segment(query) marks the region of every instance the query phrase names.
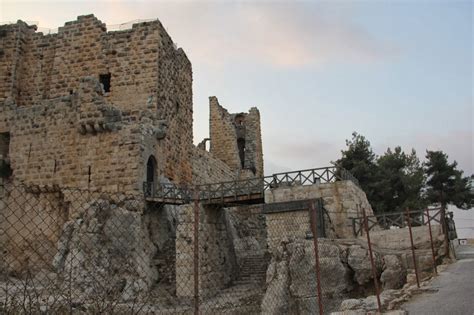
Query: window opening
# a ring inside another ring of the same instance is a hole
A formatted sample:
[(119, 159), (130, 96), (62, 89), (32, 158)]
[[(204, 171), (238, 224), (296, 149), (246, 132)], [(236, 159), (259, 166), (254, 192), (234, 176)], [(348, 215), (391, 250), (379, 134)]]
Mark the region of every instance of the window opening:
[(245, 162), (245, 139), (240, 138), (236, 140), (238, 141), (237, 142), (238, 148), (240, 161), (241, 163), (241, 167), (244, 168)]
[(105, 74), (100, 74), (99, 76), (99, 80), (102, 85), (103, 85), (104, 91), (105, 93), (110, 92), (111, 82), (111, 74), (109, 73)]
[(156, 160), (152, 154), (147, 161), (146, 177), (146, 181), (149, 182), (155, 182), (156, 172), (156, 168), (157, 164)]
[(12, 170), (10, 166), (9, 155), (10, 137), (10, 133), (6, 132), (4, 133), (0, 133), (0, 177), (4, 178), (8, 178), (12, 174)]

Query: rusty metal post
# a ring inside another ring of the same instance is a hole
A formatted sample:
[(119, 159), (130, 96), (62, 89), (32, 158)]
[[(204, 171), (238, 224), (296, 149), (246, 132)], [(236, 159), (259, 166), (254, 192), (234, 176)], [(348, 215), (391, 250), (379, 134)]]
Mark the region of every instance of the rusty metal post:
[(411, 225), (411, 221), (409, 208), (407, 206), (406, 211), (406, 215), (410, 238), (412, 255), (415, 272), (417, 284), (418, 289), (420, 286), (418, 272), (417, 264), (416, 260), (414, 244), (413, 239), (413, 237)]
[(199, 191), (194, 191), (194, 210), (193, 208), (194, 215), (194, 271), (193, 269), (194, 275), (194, 314), (199, 315), (200, 311), (199, 306)]
[(435, 253), (434, 246), (432, 234), (431, 221), (430, 217), (429, 210), (430, 209), (426, 208), (426, 214), (428, 223), (430, 239), (431, 248), (432, 254), (434, 271), (437, 276), (436, 254), (435, 256)]
[(310, 215), (310, 219), (311, 229), (313, 234), (313, 238), (315, 257), (315, 270), (316, 274), (318, 302), (319, 310), (320, 315), (324, 314), (323, 311), (323, 304), (321, 292), (320, 277), (319, 253), (318, 244), (318, 238), (317, 219), (317, 215), (315, 206), (313, 201), (309, 201)]
[(381, 312), (381, 308), (379, 284), (378, 284), (376, 268), (373, 256), (372, 248), (370, 238), (368, 223), (367, 214), (366, 216), (365, 208), (362, 208), (363, 215), (364, 221), (365, 232), (366, 232), (368, 246), (371, 264), (373, 278), (374, 280), (374, 285), (375, 287), (377, 300), (378, 310), (379, 314)]

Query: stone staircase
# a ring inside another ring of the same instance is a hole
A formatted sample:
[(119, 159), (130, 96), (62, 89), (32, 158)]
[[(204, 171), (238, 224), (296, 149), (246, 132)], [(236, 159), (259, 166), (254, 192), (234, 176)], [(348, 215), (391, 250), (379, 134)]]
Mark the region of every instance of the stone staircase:
[(253, 255), (251, 256), (247, 256), (241, 259), (240, 266), (240, 270), (238, 279), (234, 283), (235, 285), (254, 284), (265, 284), (267, 266), (270, 258), (265, 255)]

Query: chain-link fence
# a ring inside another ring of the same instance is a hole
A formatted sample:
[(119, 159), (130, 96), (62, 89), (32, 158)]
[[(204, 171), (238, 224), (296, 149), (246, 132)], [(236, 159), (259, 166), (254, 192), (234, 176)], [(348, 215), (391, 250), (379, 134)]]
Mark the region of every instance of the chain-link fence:
[[(169, 205), (147, 202), (141, 194), (102, 193), (54, 187), (31, 187), (6, 185), (0, 187), (0, 313), (49, 314), (222, 314), (326, 314), (339, 309), (344, 300), (372, 295), (394, 286), (387, 277), (388, 259), (383, 248), (388, 242), (380, 224), (370, 227), (370, 216), (364, 216), (361, 235), (350, 239), (328, 239), (340, 213), (326, 211), (320, 199), (268, 205), (227, 205), (207, 203), (197, 200), (181, 205)], [(413, 244), (404, 248), (413, 256), (405, 255), (408, 262), (414, 255), (418, 273), (432, 272), (433, 260), (428, 267), (421, 261), (427, 252), (433, 253), (433, 258), (438, 257), (439, 233), (432, 227), (417, 231), (414, 214), (409, 226), (395, 231), (405, 236), (394, 236), (392, 240), (411, 244), (409, 232), (412, 228)], [(432, 230), (432, 247), (420, 241), (421, 234)], [(427, 222), (437, 225), (434, 214)]]

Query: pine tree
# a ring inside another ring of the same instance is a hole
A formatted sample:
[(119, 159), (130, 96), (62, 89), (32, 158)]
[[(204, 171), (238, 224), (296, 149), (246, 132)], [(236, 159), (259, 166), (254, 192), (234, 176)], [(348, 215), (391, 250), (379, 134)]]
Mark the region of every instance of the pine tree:
[(432, 203), (441, 203), (445, 208), (447, 204), (452, 204), (462, 209), (468, 209), (474, 206), (473, 201), (473, 193), (469, 185), (470, 177), (463, 177), (463, 171), (457, 169), (457, 162), (449, 163), (447, 155), (441, 151), (427, 151), (426, 157), (427, 161), (424, 163), (424, 167), (427, 178), (427, 187), (425, 195), (426, 200)]

